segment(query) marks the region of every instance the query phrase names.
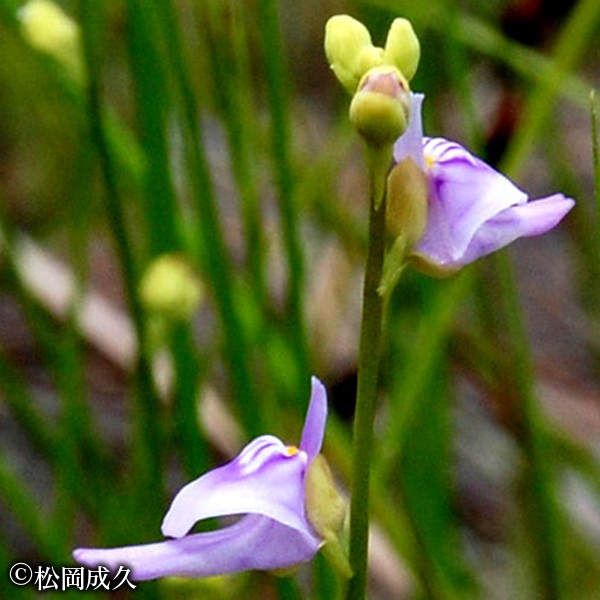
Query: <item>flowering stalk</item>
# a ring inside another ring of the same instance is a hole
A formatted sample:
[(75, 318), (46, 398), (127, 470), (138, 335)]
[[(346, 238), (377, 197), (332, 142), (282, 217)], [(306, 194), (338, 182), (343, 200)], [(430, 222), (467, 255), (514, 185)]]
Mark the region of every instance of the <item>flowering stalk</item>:
[[(359, 346), (357, 402), (354, 422), (349, 556), (352, 572), (347, 593), (348, 600), (363, 600), (367, 581), (371, 452), (373, 444), (373, 427), (379, 372), (382, 332), (387, 293), (382, 289), (387, 233), (387, 198), (388, 176), (393, 160), (394, 142), (406, 131), (409, 121), (410, 101), (409, 82), (416, 70), (419, 58), (419, 43), (410, 24), (404, 19), (396, 19), (391, 26), (384, 49), (371, 44), (370, 34), (363, 24), (346, 15), (337, 15), (327, 22), (325, 34), (325, 52), (334, 74), (352, 95), (349, 113), (350, 119), (365, 142), (370, 180), (369, 236), (363, 295), (362, 321)], [(400, 267), (404, 259), (399, 255), (396, 267)]]
[[(354, 423), (353, 448), (352, 481), (350, 515), (350, 542), (349, 557), (353, 575), (350, 579), (347, 596), (348, 600), (364, 599), (367, 576), (369, 509), (369, 491), (371, 456), (373, 441), (373, 425), (377, 392), (384, 307), (384, 300), (378, 291), (382, 277), (385, 245), (385, 229), (386, 199), (385, 195), (377, 208), (374, 196), (370, 204), (368, 247), (363, 296), (362, 320), (359, 346), (357, 402)], [(371, 189), (373, 194), (381, 185), (374, 179), (378, 176), (373, 169), (371, 175), (372, 182)]]

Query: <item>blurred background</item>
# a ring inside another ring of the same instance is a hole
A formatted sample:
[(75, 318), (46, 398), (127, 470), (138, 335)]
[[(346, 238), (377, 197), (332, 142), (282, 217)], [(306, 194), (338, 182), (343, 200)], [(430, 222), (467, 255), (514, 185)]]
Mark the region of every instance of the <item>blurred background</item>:
[[(577, 199), (577, 206), (558, 229), (541, 238), (521, 240), (450, 279), (437, 282), (408, 269), (392, 298), (387, 324), (374, 457), (371, 597), (375, 599), (592, 599), (600, 597), (600, 221), (594, 90), (600, 78), (600, 1), (500, 0), (383, 0), (278, 2), (274, 0), (87, 0), (59, 2), (0, 0), (0, 589), (0, 598), (37, 598), (36, 586), (14, 587), (5, 575), (14, 562), (71, 567), (73, 547), (125, 545), (160, 540), (160, 522), (172, 496), (184, 483), (233, 457), (251, 437), (268, 432), (292, 443), (299, 438), (313, 373), (328, 387), (331, 412), (324, 451), (342, 488), (348, 487), (367, 214), (367, 185), (361, 143), (347, 119), (349, 98), (330, 71), (323, 53), (323, 30), (329, 16), (345, 12), (363, 21), (381, 46), (393, 17), (410, 18), (421, 42), (422, 57), (412, 90), (425, 92), (425, 133), (457, 140), (509, 176), (534, 198), (560, 191)], [(320, 556), (292, 578), (251, 573), (202, 581), (164, 580), (114, 592), (115, 598), (263, 598), (335, 600), (343, 586), (337, 575)], [(43, 597), (101, 596), (100, 592), (49, 590)]]

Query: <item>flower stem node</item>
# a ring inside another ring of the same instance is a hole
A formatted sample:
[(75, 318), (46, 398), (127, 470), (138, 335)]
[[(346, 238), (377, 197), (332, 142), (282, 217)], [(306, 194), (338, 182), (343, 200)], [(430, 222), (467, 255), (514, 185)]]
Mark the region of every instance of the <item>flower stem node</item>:
[(175, 253), (169, 253), (159, 257), (150, 264), (141, 281), (140, 288), (140, 294), (143, 305), (152, 314), (171, 321), (185, 321), (190, 319), (197, 310), (202, 300), (203, 292), (201, 284), (195, 272), (182, 255)]
[(352, 100), (350, 107), (350, 118), (360, 134), (369, 145), (377, 147), (391, 145), (403, 134), (407, 127), (409, 118), (410, 102), (408, 83), (397, 68), (386, 66), (371, 68), (361, 80), (357, 91)]

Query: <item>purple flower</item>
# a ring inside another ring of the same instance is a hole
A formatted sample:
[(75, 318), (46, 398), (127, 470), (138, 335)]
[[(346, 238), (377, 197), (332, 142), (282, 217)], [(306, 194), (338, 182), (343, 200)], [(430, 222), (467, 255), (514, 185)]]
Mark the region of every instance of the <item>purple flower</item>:
[(534, 201), (528, 201), (528, 196), (504, 176), (454, 142), (441, 138), (423, 138), (421, 115), (422, 94), (411, 94), (411, 116), (407, 130), (397, 141), (394, 148), (394, 157), (396, 164), (408, 158), (413, 160), (426, 176), (427, 195), (427, 218), (424, 232), (412, 249), (412, 256), (418, 267), (438, 275), (452, 273), (461, 267), (505, 246), (520, 237), (532, 236), (544, 233), (553, 228), (574, 205), (574, 201), (561, 194), (556, 194)]
[[(131, 568), (131, 580), (148, 580), (166, 576), (205, 577), (253, 569), (266, 570), (290, 567), (310, 560), (322, 546), (323, 540), (314, 530), (307, 518), (305, 503), (305, 475), (307, 468), (320, 452), (327, 414), (327, 401), (325, 387), (313, 376), (311, 398), (299, 447), (284, 445), (278, 438), (268, 435), (260, 436), (247, 445), (237, 457), (229, 463), (211, 471), (185, 486), (175, 497), (162, 523), (162, 534), (175, 539), (150, 544), (106, 549), (78, 549), (73, 552), (74, 559), (87, 567), (106, 566), (112, 571), (122, 565)], [(245, 515), (234, 524), (212, 532), (187, 535), (196, 522), (208, 518), (229, 515)]]

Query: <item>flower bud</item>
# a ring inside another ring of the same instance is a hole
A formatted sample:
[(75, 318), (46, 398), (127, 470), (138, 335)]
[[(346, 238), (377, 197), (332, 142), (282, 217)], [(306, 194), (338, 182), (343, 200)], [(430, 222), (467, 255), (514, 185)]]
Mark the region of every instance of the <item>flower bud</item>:
[(51, 56), (69, 70), (74, 77), (81, 78), (83, 70), (79, 32), (77, 24), (56, 4), (48, 0), (31, 0), (19, 10), (18, 14), (21, 24), (22, 34), (29, 44), (38, 50)]
[(427, 225), (428, 202), (428, 187), (426, 175), (412, 159), (408, 158), (403, 160), (392, 169), (388, 178), (387, 189), (387, 212), (386, 216), (388, 232), (395, 238), (402, 236), (408, 249), (412, 248), (421, 238)]
[(326, 539), (341, 530), (346, 514), (346, 503), (337, 489), (327, 462), (323, 455), (318, 454), (308, 467), (305, 476), (305, 497), (307, 518), (317, 534)]
[(410, 102), (408, 84), (396, 67), (382, 66), (373, 68), (364, 75), (350, 105), (350, 118), (363, 138), (371, 145), (377, 147), (393, 144), (406, 129), (408, 124)]
[(383, 60), (384, 64), (388, 64), (396, 66), (408, 81), (412, 79), (417, 69), (420, 57), (420, 44), (410, 22), (406, 19), (400, 18), (396, 18), (391, 25), (388, 35), (384, 51)]
[(198, 308), (202, 298), (202, 287), (195, 273), (191, 267), (181, 255), (173, 253), (163, 255), (156, 259), (148, 268), (141, 281), (140, 292), (142, 303), (149, 312), (173, 321), (180, 321), (189, 319)]
[(383, 53), (382, 49), (377, 49), (372, 45), (370, 33), (363, 24), (347, 15), (336, 15), (328, 20), (325, 30), (325, 52), (329, 63), (337, 78), (351, 94), (355, 92), (361, 78), (368, 69), (380, 63)]

